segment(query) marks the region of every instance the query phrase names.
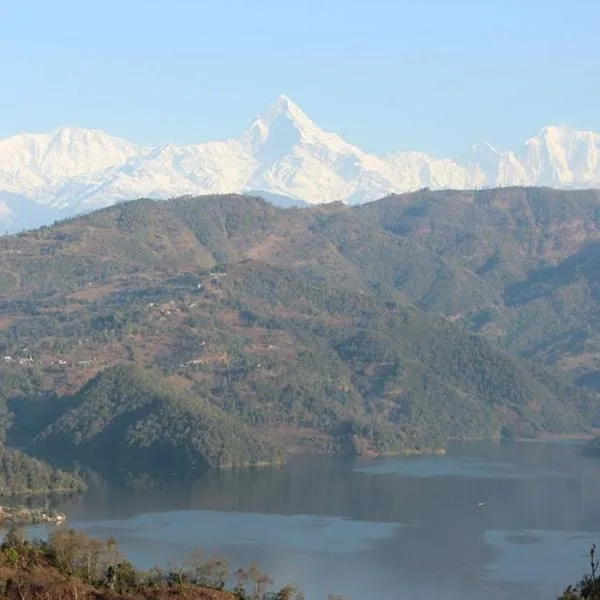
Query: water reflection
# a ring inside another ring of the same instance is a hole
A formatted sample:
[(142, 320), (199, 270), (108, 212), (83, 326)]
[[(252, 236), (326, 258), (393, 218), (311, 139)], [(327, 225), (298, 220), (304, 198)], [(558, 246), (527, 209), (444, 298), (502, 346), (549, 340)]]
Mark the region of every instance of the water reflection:
[(95, 483), (86, 496), (63, 508), (73, 524), (101, 536), (115, 535), (127, 553), (142, 566), (165, 562), (165, 555), (178, 561), (197, 545), (244, 565), (256, 559), (282, 583), (296, 580), (308, 593), (308, 599), (323, 597), (333, 590), (356, 600), (378, 597), (470, 599), (481, 598), (552, 598), (585, 569), (585, 555), (600, 523), (600, 495), (599, 460), (582, 456), (579, 446), (554, 443), (474, 444), (456, 446), (446, 457), (390, 459), (303, 458), (277, 469), (208, 473), (195, 480)]

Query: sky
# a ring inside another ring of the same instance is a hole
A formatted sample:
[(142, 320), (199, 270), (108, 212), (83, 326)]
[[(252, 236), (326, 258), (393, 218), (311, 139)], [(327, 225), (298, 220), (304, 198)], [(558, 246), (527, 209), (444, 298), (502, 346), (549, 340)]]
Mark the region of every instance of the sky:
[(402, 150), (420, 150), (443, 156), (456, 155), (484, 139), (503, 149), (517, 145), (549, 124), (565, 124), (575, 128), (600, 131), (600, 35), (600, 2), (596, 0), (545, 1), (531, 0), (295, 0), (104, 0), (100, 3), (65, 0), (0, 0), (0, 138), (22, 132), (44, 132), (63, 126), (98, 128), (143, 144), (192, 143), (236, 137), (280, 94), (287, 94), (319, 127), (336, 133), (367, 151), (380, 154)]

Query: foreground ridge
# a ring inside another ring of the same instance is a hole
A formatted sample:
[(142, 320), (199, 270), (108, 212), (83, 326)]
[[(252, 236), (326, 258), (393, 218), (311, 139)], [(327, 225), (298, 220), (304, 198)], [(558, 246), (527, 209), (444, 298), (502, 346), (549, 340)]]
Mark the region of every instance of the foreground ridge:
[(247, 568), (231, 569), (228, 560), (204, 558), (200, 552), (195, 552), (183, 565), (165, 569), (155, 568), (148, 572), (138, 570), (120, 553), (116, 539), (102, 541), (90, 538), (85, 533), (61, 527), (53, 530), (47, 540), (25, 541), (21, 530), (14, 528), (8, 531), (0, 549), (0, 595), (8, 600), (32, 600), (38, 598), (49, 600), (92, 600), (105, 599), (118, 600), (183, 598), (197, 600), (301, 600), (305, 596), (294, 587), (286, 586), (278, 591), (271, 591), (273, 582), (255, 563)]

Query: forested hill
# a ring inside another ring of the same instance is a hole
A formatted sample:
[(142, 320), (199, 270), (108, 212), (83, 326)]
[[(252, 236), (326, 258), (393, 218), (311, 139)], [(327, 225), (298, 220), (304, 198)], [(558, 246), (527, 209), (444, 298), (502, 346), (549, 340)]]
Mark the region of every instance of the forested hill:
[(200, 397), (182, 391), (174, 392), (158, 377), (133, 365), (118, 365), (105, 370), (89, 382), (69, 403), (70, 407), (55, 423), (51, 423), (35, 440), (36, 447), (44, 454), (60, 457), (72, 447), (77, 448), (77, 458), (104, 471), (109, 467), (138, 471), (152, 463), (157, 473), (168, 474), (209, 467), (235, 467), (275, 463), (283, 459), (283, 453), (237, 420), (229, 416)]
[[(570, 384), (570, 375), (552, 372), (496, 347), (517, 348), (510, 340), (529, 307), (509, 306), (510, 291), (520, 284), (529, 285), (528, 274), (583, 248), (597, 233), (588, 221), (599, 194), (510, 189), (490, 192), (427, 192), (390, 198), (351, 209), (339, 203), (312, 208), (279, 209), (258, 198), (233, 195), (178, 199), (167, 202), (133, 201), (39, 230), (0, 239), (0, 351), (5, 357), (0, 368), (5, 381), (2, 394), (13, 399), (28, 397), (40, 418), (18, 428), (21, 442), (56, 437), (75, 452), (80, 443), (110, 439), (107, 432), (88, 411), (108, 411), (120, 398), (111, 386), (100, 386), (92, 398), (86, 384), (101, 372), (113, 379), (115, 365), (135, 363), (145, 386), (160, 380), (175, 395), (141, 410), (129, 406), (127, 428), (138, 433), (138, 447), (165, 404), (171, 419), (180, 406), (201, 421), (209, 414), (219, 432), (226, 419), (256, 445), (250, 463), (279, 455), (277, 448), (370, 453), (442, 447), (449, 439), (581, 430), (593, 424), (598, 404), (596, 392)], [(177, 445), (192, 462), (217, 460), (202, 439), (192, 443), (188, 433), (174, 431), (165, 420), (155, 432), (156, 447)], [(577, 327), (576, 309), (565, 302), (566, 321)], [(486, 333), (497, 345), (467, 331), (463, 324)], [(522, 326), (543, 329), (540, 316)], [(241, 456), (231, 450), (223, 437), (223, 456)], [(553, 304), (553, 318), (560, 321), (560, 306)], [(541, 356), (540, 340), (531, 335)], [(540, 230), (538, 241), (529, 230)]]
[(568, 373), (581, 383), (600, 388), (600, 345), (598, 275), (600, 271), (600, 190), (565, 191), (546, 188), (511, 188), (472, 192), (458, 191), (423, 192), (390, 197), (355, 209), (365, 219), (372, 219), (385, 231), (427, 249), (440, 259), (475, 276), (477, 284), (461, 286), (456, 296), (439, 287), (448, 277), (446, 269), (425, 269), (429, 276), (422, 288), (408, 288), (409, 299), (425, 310), (442, 313), (481, 333), (496, 344), (558, 371)]

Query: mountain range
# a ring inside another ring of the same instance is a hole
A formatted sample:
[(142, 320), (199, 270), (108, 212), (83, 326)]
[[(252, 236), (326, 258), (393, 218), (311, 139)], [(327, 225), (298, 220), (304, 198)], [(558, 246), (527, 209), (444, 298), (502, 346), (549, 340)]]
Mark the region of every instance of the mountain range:
[(585, 188), (600, 186), (600, 134), (572, 130), (564, 126), (548, 126), (515, 150), (501, 151), (488, 143), (477, 144), (456, 158), (438, 158), (423, 152), (401, 152), (378, 156), (365, 152), (333, 133), (322, 131), (290, 98), (281, 95), (239, 137), (229, 140), (186, 145), (167, 144), (154, 147), (144, 147), (101, 131), (63, 127), (47, 134), (19, 134), (0, 141), (0, 226), (9, 231), (43, 225), (58, 219), (127, 200), (143, 197), (162, 199), (185, 195), (257, 191), (272, 195), (271, 202), (289, 204), (316, 204), (335, 201), (353, 204), (374, 200), (385, 195), (428, 187), (432, 189), (469, 189), (516, 185)]

